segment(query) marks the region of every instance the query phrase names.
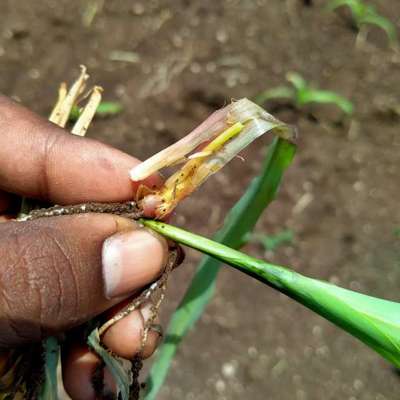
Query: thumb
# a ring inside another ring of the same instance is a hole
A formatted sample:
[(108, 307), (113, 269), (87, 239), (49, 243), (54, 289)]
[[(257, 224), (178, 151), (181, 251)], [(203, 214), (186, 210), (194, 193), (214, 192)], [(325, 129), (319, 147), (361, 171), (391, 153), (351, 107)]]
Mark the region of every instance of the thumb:
[(133, 292), (154, 280), (161, 273), (166, 261), (168, 249), (166, 241), (143, 228), (134, 222), (117, 216), (105, 214), (81, 214), (83, 215), (53, 217), (26, 222), (9, 222), (0, 224), (0, 347), (8, 347), (39, 340), (46, 335), (52, 334), (82, 323), (114, 305)]

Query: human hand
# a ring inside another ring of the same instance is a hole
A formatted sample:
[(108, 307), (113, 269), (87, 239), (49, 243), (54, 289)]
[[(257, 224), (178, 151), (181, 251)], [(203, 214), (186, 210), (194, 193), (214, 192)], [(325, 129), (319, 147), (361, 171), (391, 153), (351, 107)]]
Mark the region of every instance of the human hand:
[[(78, 325), (113, 307), (159, 276), (164, 268), (169, 248), (164, 239), (142, 228), (132, 221), (111, 214), (87, 214), (53, 217), (18, 223), (8, 219), (16, 195), (39, 199), (55, 204), (72, 204), (95, 201), (104, 202), (118, 202), (133, 200), (137, 186), (130, 181), (128, 171), (140, 161), (124, 153), (93, 140), (72, 135), (0, 95), (0, 218), (4, 221), (0, 225), (0, 348), (6, 349), (39, 340), (46, 335), (53, 335)], [(91, 382), (92, 372), (101, 360), (90, 352), (84, 343), (75, 343), (63, 357), (64, 384), (72, 399), (95, 399)], [(148, 304), (116, 323), (103, 335), (103, 342), (116, 354), (130, 358), (139, 351), (144, 321), (149, 315)], [(143, 354), (146, 358), (153, 353), (159, 338), (158, 333), (151, 330)], [(148, 187), (158, 186), (161, 182), (157, 175), (144, 181)], [(113, 384), (108, 372), (104, 371), (105, 383), (113, 391)]]

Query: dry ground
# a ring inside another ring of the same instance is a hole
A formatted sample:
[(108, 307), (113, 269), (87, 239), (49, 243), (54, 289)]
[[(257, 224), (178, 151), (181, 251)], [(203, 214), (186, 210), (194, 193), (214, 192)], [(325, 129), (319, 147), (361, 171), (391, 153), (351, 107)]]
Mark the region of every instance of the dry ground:
[[(257, 228), (257, 232), (277, 232), (285, 227), (295, 231), (295, 243), (267, 256), (274, 262), (290, 265), (304, 274), (325, 279), (362, 292), (400, 301), (400, 244), (393, 232), (400, 224), (399, 198), (400, 118), (385, 111), (393, 104), (400, 104), (399, 60), (388, 47), (384, 36), (373, 30), (368, 45), (355, 49), (355, 35), (341, 16), (326, 12), (323, 0), (316, 1), (312, 8), (303, 7), (301, 0), (234, 0), (106, 1), (89, 26), (85, 26), (84, 15), (90, 1), (1, 0), (0, 8), (0, 91), (16, 98), (44, 116), (50, 111), (59, 81), (74, 78), (79, 64), (87, 64), (94, 80), (105, 87), (105, 99), (122, 101), (125, 111), (113, 120), (99, 121), (89, 134), (144, 159), (179, 138), (200, 122), (215, 108), (232, 98), (251, 97), (266, 88), (281, 84), (287, 71), (295, 70), (322, 87), (334, 90), (352, 99), (357, 107), (354, 119), (337, 124), (338, 114), (328, 107), (313, 108), (318, 122), (288, 111), (279, 111), (277, 117), (299, 125), (300, 137), (296, 161), (288, 173), (278, 199), (264, 215)], [(399, 377), (385, 361), (351, 337), (291, 301), (238, 273), (226, 269), (220, 275), (217, 295), (200, 322), (181, 347), (166, 385), (158, 398), (165, 400), (248, 399), (311, 400), (393, 400), (399, 397)], [(265, 150), (258, 144), (245, 152), (246, 162), (235, 161), (180, 208), (175, 220), (177, 224), (209, 236), (219, 227), (226, 212), (238, 198), (260, 165)], [(200, 256), (189, 250), (187, 262), (176, 274), (170, 287), (166, 315), (176, 306)], [(395, 0), (370, 0), (399, 26), (400, 3)], [(113, 61), (116, 51), (135, 52), (130, 62)], [(257, 256), (264, 256), (262, 249), (253, 245), (246, 250)]]

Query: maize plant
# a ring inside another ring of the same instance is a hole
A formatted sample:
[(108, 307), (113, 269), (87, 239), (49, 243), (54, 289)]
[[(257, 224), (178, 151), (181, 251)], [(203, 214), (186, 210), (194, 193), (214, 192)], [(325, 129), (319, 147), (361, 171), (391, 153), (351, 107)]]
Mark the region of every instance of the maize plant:
[[(141, 182), (150, 175), (167, 167), (175, 167), (176, 171), (171, 174), (160, 188), (140, 187), (135, 198), (126, 203), (89, 203), (36, 209), (32, 201), (25, 200), (18, 221), (23, 221), (54, 216), (91, 212), (113, 213), (133, 219), (172, 240), (164, 274), (108, 321), (93, 320), (86, 325), (87, 341), (92, 350), (100, 356), (111, 373), (117, 386), (117, 397), (122, 400), (135, 399), (140, 397), (139, 373), (142, 363), (140, 353), (130, 360), (115, 356), (102, 344), (102, 336), (109, 327), (139, 307), (145, 301), (153, 299), (152, 317), (146, 323), (142, 336), (142, 345), (146, 342), (147, 334), (165, 296), (165, 288), (179, 256), (175, 243), (180, 243), (198, 250), (206, 255), (199, 267), (180, 305), (172, 317), (166, 336), (180, 338), (172, 343), (167, 340), (161, 347), (148, 377), (146, 390), (142, 395), (148, 400), (155, 398), (165, 378), (179, 343), (197, 320), (212, 296), (221, 262), (265, 284), (267, 289), (272, 288), (286, 295), (355, 336), (396, 366), (400, 368), (400, 304), (376, 298), (338, 287), (320, 280), (300, 275), (290, 268), (271, 264), (264, 260), (258, 260), (237, 250), (245, 243), (263, 211), (275, 198), (284, 173), (295, 155), (295, 130), (273, 117), (259, 106), (247, 99), (240, 99), (215, 112), (187, 136), (130, 170), (131, 180)], [(165, 223), (161, 220), (170, 215), (180, 202), (190, 195), (212, 175), (216, 173), (250, 143), (271, 131), (275, 136), (267, 151), (260, 175), (254, 179), (243, 196), (227, 216), (223, 228), (211, 240)], [(62, 389), (60, 350), (65, 343), (63, 338), (49, 337), (40, 346), (32, 346), (26, 351), (15, 350), (3, 353), (0, 359), (0, 399), (55, 399), (66, 396)], [(49, 119), (63, 128), (70, 119), (71, 110), (80, 103), (88, 77), (84, 66), (80, 76), (68, 91), (65, 83), (60, 86), (58, 101)], [(71, 129), (71, 134), (84, 135), (92, 120), (101, 101), (101, 88), (96, 86)], [(144, 218), (145, 212), (150, 206), (156, 210), (153, 220)]]
[(397, 44), (397, 32), (394, 24), (376, 11), (375, 7), (366, 3), (362, 0), (331, 0), (328, 6), (329, 10), (335, 10), (343, 7), (347, 7), (351, 13), (353, 26), (358, 30), (360, 30), (365, 27), (374, 26), (383, 30), (387, 37), (391, 45)]
[(301, 109), (310, 104), (315, 104), (319, 105), (324, 104), (333, 105), (339, 108), (344, 113), (348, 115), (352, 114), (354, 109), (353, 105), (349, 100), (335, 92), (315, 88), (296, 72), (289, 72), (286, 77), (291, 86), (280, 86), (266, 90), (257, 95), (253, 100), (258, 104), (264, 104), (271, 100), (279, 100), (281, 99), (290, 101), (297, 109)]

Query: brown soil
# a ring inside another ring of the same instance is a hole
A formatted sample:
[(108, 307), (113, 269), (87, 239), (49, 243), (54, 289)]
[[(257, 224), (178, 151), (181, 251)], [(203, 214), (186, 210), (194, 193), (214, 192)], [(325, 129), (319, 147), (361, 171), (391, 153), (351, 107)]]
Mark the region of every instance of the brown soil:
[[(293, 111), (279, 111), (276, 116), (299, 127), (300, 137), (297, 158), (287, 175), (278, 199), (265, 214), (257, 227), (258, 232), (277, 232), (283, 228), (293, 229), (296, 238), (293, 245), (266, 255), (271, 261), (288, 265), (307, 275), (322, 278), (359, 291), (400, 301), (400, 243), (393, 230), (400, 226), (398, 165), (400, 160), (399, 116), (388, 109), (400, 102), (399, 74), (400, 63), (378, 30), (371, 30), (368, 43), (355, 48), (355, 35), (342, 15), (326, 12), (323, 0), (314, 1), (314, 7), (303, 7), (301, 0), (136, 1), (108, 0), (88, 28), (84, 26), (82, 15), (89, 1), (45, 0), (27, 1), (1, 0), (0, 5), (0, 91), (14, 97), (41, 114), (47, 115), (54, 101), (58, 82), (75, 77), (79, 63), (88, 65), (94, 81), (105, 86), (105, 99), (122, 101), (125, 111), (113, 120), (99, 121), (88, 134), (144, 159), (184, 135), (217, 107), (232, 98), (251, 97), (264, 89), (283, 83), (285, 72), (295, 70), (322, 87), (334, 90), (352, 99), (357, 107), (354, 118), (338, 124), (339, 113), (329, 107), (313, 107), (317, 122)], [(391, 366), (358, 341), (287, 298), (236, 272), (224, 268), (219, 279), (217, 294), (200, 322), (181, 347), (160, 399), (243, 399), (318, 400), (322, 399), (393, 400), (398, 398), (399, 378)], [(265, 151), (259, 142), (245, 152), (246, 162), (234, 161), (180, 208), (174, 222), (199, 233), (211, 236), (260, 166)], [(175, 307), (186, 287), (199, 255), (189, 250), (187, 261), (171, 282), (166, 314)], [(400, 2), (393, 0), (370, 0), (386, 15), (399, 24)], [(112, 51), (134, 51), (138, 56), (137, 62), (112, 61)], [(257, 257), (264, 256), (262, 248), (250, 245), (246, 250)]]

